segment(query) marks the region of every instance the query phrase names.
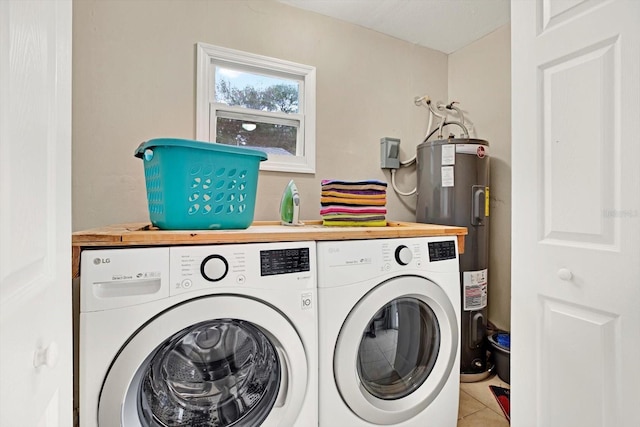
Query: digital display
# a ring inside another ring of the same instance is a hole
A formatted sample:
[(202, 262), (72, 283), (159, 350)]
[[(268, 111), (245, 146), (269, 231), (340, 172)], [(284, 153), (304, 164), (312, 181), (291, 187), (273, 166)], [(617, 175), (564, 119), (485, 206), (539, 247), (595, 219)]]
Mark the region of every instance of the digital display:
[(268, 250), (260, 251), (260, 256), (261, 276), (266, 276), (310, 271), (309, 248), (293, 248), (287, 249)]
[(439, 242), (428, 242), (429, 259), (431, 262), (451, 259), (455, 259), (456, 255), (455, 242), (451, 240), (447, 241)]

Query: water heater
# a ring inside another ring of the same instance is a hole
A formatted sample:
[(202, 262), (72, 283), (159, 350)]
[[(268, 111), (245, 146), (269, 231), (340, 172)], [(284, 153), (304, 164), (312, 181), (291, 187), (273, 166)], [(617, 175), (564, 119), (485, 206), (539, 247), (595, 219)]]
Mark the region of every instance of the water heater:
[(489, 201), (489, 142), (480, 139), (452, 138), (422, 142), (417, 148), (417, 195), (416, 218), (418, 222), (462, 226), (467, 227), (468, 231), (465, 241), (464, 253), (460, 255), (460, 273), (462, 310), (461, 327), (461, 381), (468, 382), (480, 380), (488, 376), (486, 327), (487, 321), (487, 304), (489, 249), (489, 220), (490, 216)]

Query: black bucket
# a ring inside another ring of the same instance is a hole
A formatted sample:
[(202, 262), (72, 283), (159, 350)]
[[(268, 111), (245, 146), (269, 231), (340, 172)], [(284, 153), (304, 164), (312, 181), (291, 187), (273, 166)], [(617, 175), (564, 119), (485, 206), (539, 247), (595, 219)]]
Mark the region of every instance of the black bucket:
[(488, 338), (493, 351), (495, 367), (499, 378), (508, 384), (510, 384), (510, 334), (507, 332), (500, 332), (492, 334)]

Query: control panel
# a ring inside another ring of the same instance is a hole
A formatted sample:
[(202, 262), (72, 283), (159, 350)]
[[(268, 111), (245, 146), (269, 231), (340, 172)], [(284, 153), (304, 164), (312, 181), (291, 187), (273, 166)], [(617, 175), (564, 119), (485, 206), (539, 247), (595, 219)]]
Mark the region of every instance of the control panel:
[(198, 246), (182, 246), (170, 247), (170, 291), (172, 295), (206, 289), (216, 288), (259, 287), (302, 289), (313, 288), (316, 274), (315, 261), (315, 242), (280, 242), (274, 243)]
[(321, 270), (319, 274), (318, 283), (319, 287), (327, 287), (336, 286), (342, 283), (352, 283), (393, 274), (416, 274), (422, 272), (445, 272), (458, 271), (458, 262), (456, 236), (451, 237), (423, 237), (392, 239), (382, 239), (351, 241), (323, 241), (317, 242), (318, 265)]
[(451, 240), (447, 241), (431, 242), (428, 243), (429, 257), (430, 261), (433, 262), (447, 260), (452, 259), (456, 259), (456, 251), (455, 242)]
[(274, 249), (260, 250), (260, 260), (261, 276), (268, 276), (273, 275), (306, 272), (310, 271), (310, 252), (308, 247), (300, 248)]

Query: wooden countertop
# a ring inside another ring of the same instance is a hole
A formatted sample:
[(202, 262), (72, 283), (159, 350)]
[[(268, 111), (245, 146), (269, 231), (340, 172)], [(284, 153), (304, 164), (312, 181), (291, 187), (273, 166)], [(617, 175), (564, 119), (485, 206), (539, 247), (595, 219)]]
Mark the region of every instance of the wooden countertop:
[(464, 237), (467, 233), (467, 228), (461, 227), (405, 222), (388, 221), (386, 227), (325, 227), (320, 220), (306, 221), (304, 226), (285, 226), (276, 221), (256, 221), (249, 228), (242, 230), (160, 230), (152, 227), (150, 223), (136, 223), (120, 224), (79, 231), (72, 234), (73, 257), (72, 261), (73, 277), (78, 277), (80, 253), (83, 248), (92, 247), (119, 247), (165, 245), (273, 242), (298, 241), (347, 240), (440, 236), (457, 236), (459, 252), (464, 253)]

